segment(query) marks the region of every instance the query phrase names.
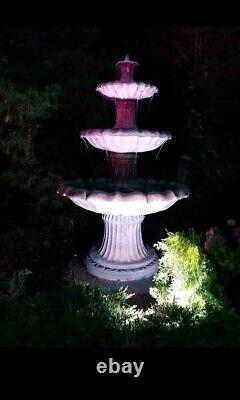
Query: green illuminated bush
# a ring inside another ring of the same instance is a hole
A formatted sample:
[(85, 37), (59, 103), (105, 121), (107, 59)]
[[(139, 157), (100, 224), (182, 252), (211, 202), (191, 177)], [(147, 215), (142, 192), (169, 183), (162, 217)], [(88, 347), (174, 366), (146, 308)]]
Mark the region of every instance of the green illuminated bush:
[(159, 305), (175, 304), (179, 306), (190, 310), (194, 310), (196, 315), (202, 316), (206, 314), (208, 309), (221, 309), (224, 304), (222, 291), (217, 281), (213, 267), (202, 249), (200, 245), (200, 237), (194, 234), (176, 233), (169, 233), (167, 238), (155, 244), (155, 247), (163, 253), (160, 259), (160, 268), (155, 277), (155, 287), (150, 289), (150, 293), (156, 300)]
[[(60, 286), (48, 293), (38, 293), (32, 296), (13, 297), (6, 289), (7, 280), (14, 278), (5, 276), (5, 282), (0, 281), (0, 323), (1, 327), (0, 346), (64, 346), (68, 345), (83, 346), (103, 346), (114, 345), (124, 346), (133, 344), (133, 333), (135, 329), (136, 320), (140, 317), (142, 312), (127, 303), (129, 296), (125, 291), (121, 290), (108, 294), (99, 288), (91, 288), (82, 284), (69, 286)], [(4, 294), (2, 290), (4, 285)]]
[(151, 307), (144, 312), (128, 303), (129, 295), (122, 290), (107, 294), (102, 289), (89, 287), (82, 284), (76, 285), (63, 285), (58, 283), (49, 291), (27, 294), (24, 289), (28, 272), (23, 270), (16, 273), (0, 275), (0, 346), (91, 346), (149, 347), (184, 346), (220, 346), (224, 345), (233, 346), (240, 345), (240, 319), (238, 314), (231, 309), (211, 309), (205, 318), (198, 319), (197, 324), (193, 316), (193, 311), (175, 304), (165, 304), (161, 306)]

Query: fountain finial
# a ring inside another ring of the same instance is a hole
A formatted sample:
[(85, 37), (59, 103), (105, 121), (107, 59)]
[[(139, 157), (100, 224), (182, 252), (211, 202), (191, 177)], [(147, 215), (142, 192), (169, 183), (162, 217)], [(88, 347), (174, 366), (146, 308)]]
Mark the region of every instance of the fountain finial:
[(138, 64), (137, 62), (133, 61), (131, 61), (128, 54), (127, 53), (124, 60), (120, 61), (116, 64), (118, 68), (122, 82), (132, 82), (135, 68)]

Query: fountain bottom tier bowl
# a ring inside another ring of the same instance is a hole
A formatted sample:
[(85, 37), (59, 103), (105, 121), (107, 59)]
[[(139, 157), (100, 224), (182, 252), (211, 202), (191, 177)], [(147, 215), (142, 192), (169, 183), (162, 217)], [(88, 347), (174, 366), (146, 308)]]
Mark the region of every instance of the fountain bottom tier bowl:
[(118, 187), (118, 190), (105, 180), (99, 180), (92, 183), (88, 182), (87, 188), (83, 182), (76, 182), (72, 187), (66, 187), (62, 184), (58, 191), (60, 194), (69, 198), (77, 205), (87, 210), (102, 214), (104, 222), (104, 236), (102, 246), (98, 249), (92, 248), (86, 258), (85, 263), (88, 271), (96, 277), (110, 281), (119, 281), (124, 282), (135, 281), (148, 278), (154, 275), (158, 267), (158, 259), (153, 249), (148, 247), (143, 244), (141, 229), (141, 225), (145, 215), (165, 210), (172, 206), (175, 202), (188, 196), (188, 190), (186, 186), (174, 183), (157, 182), (152, 180), (144, 181), (140, 180), (129, 182), (123, 187)]
[(144, 245), (142, 239), (141, 226), (144, 216), (125, 216), (103, 215), (104, 225), (105, 225), (103, 242), (98, 251), (95, 246), (91, 249), (85, 260), (85, 264), (89, 272), (93, 275), (105, 280), (126, 282), (129, 281), (134, 281), (146, 278), (152, 277), (158, 269), (158, 258), (153, 248)]

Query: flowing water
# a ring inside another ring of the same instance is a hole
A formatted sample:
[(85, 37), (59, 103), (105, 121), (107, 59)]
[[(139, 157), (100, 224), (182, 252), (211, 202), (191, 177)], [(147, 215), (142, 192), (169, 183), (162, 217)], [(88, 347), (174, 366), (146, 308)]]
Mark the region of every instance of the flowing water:
[(159, 148), (159, 149), (155, 158), (157, 161), (158, 155), (159, 157), (160, 151), (161, 151), (164, 144), (164, 142)]
[(96, 174), (96, 172), (94, 162), (92, 156), (91, 150), (89, 148), (87, 140), (84, 138), (82, 138), (85, 144), (85, 149), (86, 153), (88, 156), (90, 163), (93, 174), (93, 180), (95, 181), (97, 177)]

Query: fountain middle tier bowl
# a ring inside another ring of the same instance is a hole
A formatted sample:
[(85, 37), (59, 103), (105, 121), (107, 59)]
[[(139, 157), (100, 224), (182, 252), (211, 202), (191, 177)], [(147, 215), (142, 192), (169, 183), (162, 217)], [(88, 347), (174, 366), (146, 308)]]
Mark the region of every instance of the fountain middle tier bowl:
[(147, 215), (165, 210), (172, 206), (175, 202), (189, 196), (189, 190), (185, 185), (174, 183), (166, 183), (162, 181), (146, 180), (148, 181), (139, 180), (131, 184), (127, 187), (115, 189), (116, 187), (109, 185), (107, 181), (100, 179), (94, 182), (90, 181), (86, 188), (86, 182), (75, 182), (75, 185), (68, 186), (62, 185), (58, 188), (58, 193), (69, 198), (77, 205), (85, 209), (96, 213), (105, 214), (128, 216)]
[(171, 139), (171, 134), (168, 132), (160, 132), (156, 131), (152, 132), (147, 130), (140, 131), (132, 129), (131, 130), (123, 129), (107, 129), (103, 130), (97, 129), (95, 130), (85, 130), (80, 133), (80, 137), (88, 140), (88, 142), (96, 148), (108, 151), (120, 153), (143, 152), (150, 151), (156, 149), (162, 145), (168, 140)]
[(155, 93), (159, 93), (157, 87), (152, 85), (141, 82), (132, 82), (126, 83), (119, 81), (111, 82), (101, 84), (97, 86), (96, 90), (100, 92), (103, 96), (114, 99), (132, 99), (139, 100), (152, 97)]

